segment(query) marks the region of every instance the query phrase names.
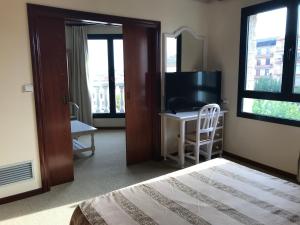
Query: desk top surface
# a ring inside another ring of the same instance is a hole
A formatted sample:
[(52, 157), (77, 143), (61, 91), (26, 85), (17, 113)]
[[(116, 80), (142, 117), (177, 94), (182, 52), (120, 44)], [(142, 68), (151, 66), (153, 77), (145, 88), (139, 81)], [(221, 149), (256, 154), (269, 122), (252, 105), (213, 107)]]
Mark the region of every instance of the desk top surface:
[[(160, 116), (169, 118), (177, 120), (193, 120), (198, 118), (198, 111), (187, 111), (185, 112), (179, 112), (175, 114), (173, 113), (160, 113)], [(228, 112), (227, 110), (221, 110), (220, 113), (222, 115)]]
[(77, 120), (73, 120), (72, 122), (71, 120), (71, 132), (72, 134), (83, 133), (91, 133), (96, 131), (98, 129), (96, 128), (84, 123)]

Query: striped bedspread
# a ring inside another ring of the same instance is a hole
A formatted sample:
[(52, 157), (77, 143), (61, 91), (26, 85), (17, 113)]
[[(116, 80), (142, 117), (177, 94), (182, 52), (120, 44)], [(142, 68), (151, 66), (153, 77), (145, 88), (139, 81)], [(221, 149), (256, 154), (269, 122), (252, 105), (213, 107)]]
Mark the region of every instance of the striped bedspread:
[(187, 224), (208, 225), (242, 225), (279, 225), (300, 224), (300, 186), (251, 169), (229, 161), (224, 159), (215, 159), (210, 161), (160, 177), (135, 185), (106, 194), (84, 202), (80, 206), (81, 211), (91, 225), (155, 225), (159, 224), (166, 225), (183, 225)]

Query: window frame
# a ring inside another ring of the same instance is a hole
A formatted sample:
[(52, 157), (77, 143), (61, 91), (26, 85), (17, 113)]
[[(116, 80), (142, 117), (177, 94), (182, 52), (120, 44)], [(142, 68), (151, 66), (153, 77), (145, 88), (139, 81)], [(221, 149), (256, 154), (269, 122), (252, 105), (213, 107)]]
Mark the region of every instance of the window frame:
[[(245, 98), (267, 100), (294, 102), (300, 103), (300, 93), (294, 93), (294, 78), (296, 67), (297, 48), (298, 22), (298, 7), (300, 3), (300, 0), (273, 0), (268, 2), (267, 2), (243, 8), (242, 7), (241, 14), (240, 47), (239, 74), (238, 89), (238, 93), (237, 116), (240, 117), (288, 125), (300, 127), (300, 121), (262, 115), (251, 113), (243, 112), (243, 99)], [(267, 92), (246, 90), (247, 67), (248, 41), (248, 26), (249, 16), (264, 12), (279, 9), (279, 8), (287, 7), (287, 12), (286, 31), (284, 52), (283, 61), (283, 68), (281, 92), (276, 93), (274, 92)]]
[(125, 118), (125, 113), (116, 113), (116, 104), (115, 99), (116, 101), (115, 94), (115, 81), (114, 60), (114, 54), (113, 41), (116, 40), (123, 40), (123, 35), (121, 34), (88, 34), (88, 40), (107, 40), (108, 46), (108, 69), (109, 89), (110, 109), (110, 113), (93, 113), (93, 118)]

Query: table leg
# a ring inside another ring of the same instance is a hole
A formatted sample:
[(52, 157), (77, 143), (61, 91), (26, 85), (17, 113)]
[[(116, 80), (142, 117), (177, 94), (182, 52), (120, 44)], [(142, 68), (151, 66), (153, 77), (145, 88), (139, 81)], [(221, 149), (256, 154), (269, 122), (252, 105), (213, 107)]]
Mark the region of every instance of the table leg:
[(164, 145), (162, 147), (163, 151), (163, 156), (165, 161), (167, 158), (167, 119), (164, 115), (162, 118), (162, 124), (163, 128), (162, 131), (163, 129), (162, 135), (163, 140), (162, 144)]
[(95, 148), (94, 137), (94, 133), (91, 133), (91, 145), (92, 153), (94, 156)]
[(179, 147), (178, 152), (179, 160), (179, 164), (181, 168), (184, 168), (185, 158), (185, 153), (184, 155), (185, 149), (184, 150), (185, 146), (185, 122), (186, 121), (182, 120), (180, 122), (180, 130)]

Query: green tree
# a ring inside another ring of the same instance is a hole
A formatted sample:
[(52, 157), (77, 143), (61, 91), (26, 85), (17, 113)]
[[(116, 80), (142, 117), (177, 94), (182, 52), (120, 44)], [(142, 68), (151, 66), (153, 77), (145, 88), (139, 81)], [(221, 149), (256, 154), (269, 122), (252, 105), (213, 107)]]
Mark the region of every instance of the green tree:
[(270, 76), (263, 76), (261, 77), (255, 81), (255, 86), (254, 90), (257, 91), (275, 92), (280, 92), (281, 90), (281, 80), (275, 79), (274, 79)]
[[(300, 104), (298, 103), (286, 102), (280, 101), (264, 100), (260, 100), (256, 99), (253, 103), (252, 108), (252, 112), (256, 114), (269, 116), (274, 117), (287, 119), (300, 120)], [(257, 91), (262, 91), (279, 92), (281, 88), (281, 82), (276, 79), (272, 79), (271, 77), (262, 77), (258, 79), (257, 79), (255, 83), (255, 88), (253, 88)]]

